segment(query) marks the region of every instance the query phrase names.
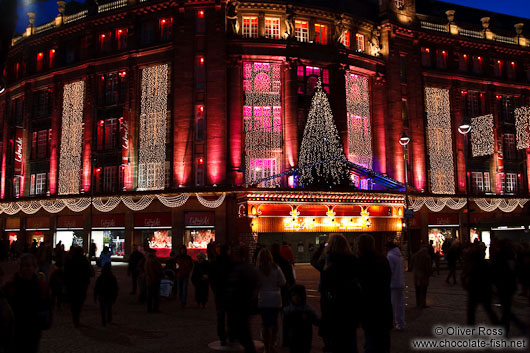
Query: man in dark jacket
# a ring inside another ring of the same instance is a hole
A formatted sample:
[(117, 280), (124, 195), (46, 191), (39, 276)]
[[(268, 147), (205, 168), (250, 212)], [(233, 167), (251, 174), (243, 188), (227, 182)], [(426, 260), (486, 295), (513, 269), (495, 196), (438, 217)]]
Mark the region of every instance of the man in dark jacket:
[(232, 268), (232, 264), (230, 260), (230, 249), (226, 244), (219, 247), (219, 253), (215, 258), (211, 265), (210, 279), (210, 283), (214, 296), (217, 318), (217, 333), (222, 345), (226, 345), (227, 338), (226, 327), (226, 299), (225, 295), (227, 282), (229, 274)]
[(138, 249), (136, 244), (134, 245), (133, 246), (133, 251), (130, 256), (128, 266), (128, 274), (131, 275), (132, 281), (132, 289), (130, 294), (132, 295), (136, 294), (138, 279), (139, 273), (140, 273), (139, 269), (139, 265), (144, 256)]
[(37, 353), (39, 349), (39, 344), (42, 330), (49, 328), (51, 321), (51, 313), (48, 295), (48, 289), (45, 283), (36, 276), (37, 263), (36, 258), (30, 254), (24, 254), (20, 259), (20, 264), (19, 269), (12, 280), (6, 284), (5, 289), (6, 298), (13, 312), (15, 320), (15, 330), (14, 345), (16, 348), (16, 352), (33, 353)]
[(93, 270), (87, 258), (83, 255), (82, 248), (77, 246), (73, 246), (67, 259), (64, 266), (64, 280), (70, 300), (73, 323), (75, 327), (80, 327), (80, 315), (86, 296), (91, 277), (93, 276)]
[(359, 270), (359, 280), (361, 288), (361, 321), (364, 332), (365, 340), (365, 353), (386, 353), (390, 352), (390, 333), (393, 323), (391, 296), (391, 271), (389, 263), (386, 257), (376, 253), (373, 236), (368, 235), (364, 235), (359, 238), (358, 246), (359, 254), (358, 262)]

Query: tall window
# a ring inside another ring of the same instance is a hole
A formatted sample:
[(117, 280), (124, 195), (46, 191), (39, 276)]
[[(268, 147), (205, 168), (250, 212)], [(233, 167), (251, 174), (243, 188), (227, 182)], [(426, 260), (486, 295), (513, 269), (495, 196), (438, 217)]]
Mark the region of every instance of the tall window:
[(195, 140), (198, 141), (203, 141), (205, 137), (205, 125), (204, 110), (204, 106), (202, 105), (196, 105), (195, 108)]
[(502, 77), (503, 69), (503, 61), (501, 60), (495, 60), (494, 65), (494, 73), (495, 77)]
[(97, 150), (112, 150), (117, 148), (118, 144), (119, 135), (118, 134), (119, 130), (118, 123), (118, 119), (114, 118), (104, 120), (100, 120), (97, 125)]
[(514, 121), (514, 98), (511, 96), (503, 96), (498, 98), (498, 100), (500, 104), (500, 111), (502, 120), (505, 122), (513, 123)]
[(319, 77), (322, 81), (322, 86), (325, 92), (329, 94), (329, 86), (330, 82), (329, 77), (329, 70), (327, 69), (314, 66), (298, 66), (297, 68), (298, 94), (311, 96), (313, 93), (315, 85)]
[(246, 38), (257, 38), (258, 36), (258, 17), (245, 17), (245, 15), (242, 19), (242, 36)]
[(468, 55), (466, 54), (460, 54), (459, 57), (459, 61), (458, 65), (459, 71), (466, 72), (468, 71), (469, 62), (468, 59)]
[(407, 64), (407, 57), (404, 55), (400, 55), (400, 80), (402, 83), (406, 83), (407, 81), (407, 72), (406, 68)]
[(128, 29), (126, 28), (122, 29), (117, 29), (116, 32), (116, 39), (117, 49), (120, 50), (128, 48), (127, 47), (127, 45)]
[(516, 158), (516, 150), (515, 139), (514, 134), (511, 134), (507, 133), (509, 134), (504, 134), (504, 143), (503, 158), (511, 160)]
[(345, 30), (341, 39), (341, 43), (345, 48), (350, 49), (351, 47), (351, 35), (350, 31), (346, 30), (346, 32)]
[(200, 157), (196, 159), (195, 179), (196, 186), (203, 186), (204, 184), (204, 157)]
[(103, 192), (107, 193), (116, 192), (117, 190), (117, 168), (118, 167), (114, 166), (103, 167)]
[(153, 21), (148, 21), (141, 24), (140, 37), (140, 44), (143, 46), (151, 45), (154, 41), (154, 25), (155, 25)]
[(421, 50), (421, 60), (422, 66), (427, 67), (431, 67), (431, 53), (429, 48), (426, 48), (422, 47)]
[(275, 39), (280, 39), (280, 18), (266, 17), (265, 20), (265, 36), (266, 38)]
[(473, 56), (473, 73), (478, 74), (482, 74), (483, 58), (480, 56)]
[(56, 50), (54, 49), (50, 49), (49, 51), (48, 64), (48, 68), (53, 68), (55, 65), (55, 54)]
[(364, 35), (360, 34), (356, 34), (356, 50), (359, 52), (364, 52), (365, 50), (365, 48)]
[(472, 190), (474, 194), (482, 194), (486, 192), (490, 192), (491, 190), (489, 172), (472, 172), (471, 175), (471, 182)]
[(205, 68), (205, 59), (203, 55), (197, 55), (195, 61), (195, 88), (199, 90), (204, 90), (205, 88), (206, 75)]
[(173, 24), (172, 26), (173, 19), (170, 17), (166, 18), (162, 18), (159, 20), (160, 40), (162, 41), (166, 41), (171, 39), (172, 37), (172, 30)]
[(465, 102), (465, 109), (464, 111), (466, 116), (470, 118), (475, 117), (481, 115), (481, 99), (482, 95), (478, 92), (472, 91), (462, 91), (461, 94), (463, 95)]
[(39, 119), (48, 117), (52, 113), (51, 94), (51, 90), (41, 90), (34, 92), (33, 99), (33, 119)]
[(104, 32), (106, 33), (101, 33), (99, 37), (99, 48), (100, 52), (105, 53), (107, 53), (111, 51), (112, 47), (112, 37), (111, 32)]
[(446, 50), (437, 50), (436, 60), (436, 64), (437, 68), (444, 69), (448, 68), (447, 67), (447, 58), (448, 54)]
[(35, 174), (31, 174), (30, 183), (30, 196), (38, 195), (42, 195), (46, 193), (46, 185), (47, 173), (37, 173)]
[(308, 42), (309, 40), (309, 29), (308, 22), (306, 21), (302, 21), (296, 20), (295, 23), (295, 32), (296, 40), (300, 42)]
[(111, 73), (100, 76), (99, 85), (99, 105), (113, 105), (118, 104), (124, 102), (127, 87), (126, 82), (126, 72), (125, 71), (118, 73)]
[(46, 158), (48, 154), (48, 145), (49, 135), (51, 130), (46, 129), (44, 130), (34, 131), (32, 134), (31, 159), (39, 159)]
[(315, 24), (315, 43), (325, 45), (327, 44), (327, 26), (325, 25), (319, 24)]
[[(280, 65), (276, 63), (252, 62), (245, 62), (243, 66), (243, 89), (245, 97), (245, 104), (243, 108), (243, 114), (245, 137), (245, 178), (248, 183), (257, 183), (263, 179), (265, 169), (268, 177), (279, 173), (279, 169), (282, 151), (281, 116), (281, 82)], [(275, 185), (276, 180), (259, 182), (259, 186), (271, 187)]]
[(206, 29), (205, 20), (205, 11), (202, 9), (198, 10), (197, 9), (196, 24), (196, 32), (199, 33), (204, 33)]
[(517, 192), (517, 174), (513, 173), (506, 173), (505, 182), (505, 192), (508, 193), (513, 193)]
[(515, 79), (516, 77), (516, 62), (514, 61), (512, 61), (507, 64), (507, 77), (510, 79)]
[(36, 63), (36, 70), (37, 72), (43, 70), (44, 62), (44, 54), (43, 52), (39, 52), (38, 54), (37, 52)]

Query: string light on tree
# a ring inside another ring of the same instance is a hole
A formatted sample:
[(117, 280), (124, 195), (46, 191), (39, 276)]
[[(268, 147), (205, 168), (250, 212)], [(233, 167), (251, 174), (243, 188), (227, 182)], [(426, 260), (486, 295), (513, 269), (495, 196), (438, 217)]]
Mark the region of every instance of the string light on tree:
[(58, 193), (62, 195), (79, 193), (82, 150), (83, 128), (83, 114), (85, 83), (83, 80), (64, 85), (61, 139), (59, 170), (59, 186)]
[(427, 141), (430, 166), (431, 191), (435, 194), (455, 194), (455, 189), (451, 124), (450, 109), (449, 90), (430, 87), (425, 87), (425, 104), (427, 116)]
[(492, 113), (487, 115), (475, 117), (471, 119), (471, 144), (472, 156), (474, 157), (490, 155), (494, 154), (494, 142), (493, 121), (493, 117)]
[[(281, 160), (282, 147), (281, 124), (281, 86), (280, 65), (275, 63), (245, 62), (243, 66), (243, 86), (245, 98), (245, 104), (243, 108), (243, 114), (245, 134), (245, 178), (247, 183), (252, 184), (256, 181), (277, 174)], [(261, 183), (259, 186), (274, 187), (275, 181), (271, 179)]]
[(516, 132), (517, 149), (523, 149), (530, 148), (530, 106), (525, 106), (514, 109)]
[[(347, 185), (349, 180), (350, 174), (346, 162), (346, 157), (334, 121), (332, 112), (326, 95), (322, 88), (321, 80), (319, 79), (316, 84), (311, 106), (305, 128), (299, 156), (299, 165), (301, 172), (299, 180), (304, 186), (310, 186)], [(308, 165), (314, 165), (310, 168), (304, 168)], [(327, 163), (318, 163), (325, 161)]]
[(346, 100), (348, 123), (348, 159), (353, 162), (366, 168), (371, 169), (373, 156), (372, 151), (371, 122), (370, 121), (370, 100), (368, 86), (368, 78), (351, 73), (346, 73)]
[(164, 189), (165, 185), (165, 171), (167, 120), (168, 72), (169, 68), (167, 64), (148, 67), (142, 70), (142, 89), (140, 119), (139, 155), (138, 170), (138, 190), (157, 190)]

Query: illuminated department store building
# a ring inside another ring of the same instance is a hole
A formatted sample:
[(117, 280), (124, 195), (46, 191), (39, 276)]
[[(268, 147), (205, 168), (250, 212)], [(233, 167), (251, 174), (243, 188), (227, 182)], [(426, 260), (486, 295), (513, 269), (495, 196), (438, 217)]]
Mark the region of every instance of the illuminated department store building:
[[(134, 244), (149, 242), (164, 257), (180, 243), (199, 250), (212, 238), (220, 242), (269, 243), (286, 241), (292, 244), (297, 261), (307, 261), (313, 250), (332, 232), (342, 232), (351, 240), (361, 232), (373, 233), (380, 247), (389, 238), (410, 236), (411, 249), (417, 248), (421, 240), (455, 237), (468, 242), (467, 208), (471, 225), (471, 236), (487, 240), (492, 236), (527, 237), (530, 133), (530, 21), (439, 2), (406, 0), (324, 1), (191, 1), (119, 0), (111, 2), (59, 3), (58, 16), (50, 22), (37, 26), (31, 13), (25, 33), (13, 39), (4, 74), (8, 87), (0, 97), (0, 143), (2, 154), (0, 174), (0, 217), (4, 238), (29, 243), (33, 239), (87, 246), (91, 236), (100, 250), (108, 244), (116, 256), (128, 256)], [(297, 182), (298, 155), (313, 91), (318, 78), (328, 94), (332, 111), (351, 169), (351, 187), (337, 189), (303, 189)], [(404, 150), (399, 141), (404, 131), (411, 138), (408, 147), (409, 203), (415, 212), (405, 233)], [(473, 126), (466, 141), (457, 128), (466, 120)]]

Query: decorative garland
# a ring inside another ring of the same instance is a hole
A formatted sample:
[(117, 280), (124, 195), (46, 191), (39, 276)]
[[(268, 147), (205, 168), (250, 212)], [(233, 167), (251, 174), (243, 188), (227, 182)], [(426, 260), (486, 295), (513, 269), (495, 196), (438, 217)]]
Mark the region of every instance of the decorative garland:
[(209, 208), (216, 208), (220, 206), (223, 202), (226, 196), (226, 195), (224, 192), (217, 200), (213, 200), (211, 201), (204, 198), (198, 194), (196, 194), (196, 196), (199, 202), (202, 205)]
[[(87, 209), (91, 203), (90, 198), (77, 198), (75, 199), (39, 200), (25, 201), (18, 201), (0, 204), (0, 214), (4, 213), (9, 215), (13, 215), (21, 211), (26, 214), (34, 214), (43, 209), (49, 213), (58, 213), (67, 208), (74, 212), (81, 212)], [(111, 196), (105, 201), (100, 197), (92, 199), (92, 204), (95, 209), (101, 212), (109, 212), (115, 209), (119, 205), (120, 201), (129, 209), (133, 211), (140, 211), (146, 209), (156, 197), (164, 206), (171, 208), (182, 207), (188, 200), (191, 195), (186, 193), (172, 196), (158, 195), (143, 195), (139, 200), (135, 201), (133, 196), (119, 196), (121, 197)], [(196, 196), (200, 204), (209, 208), (218, 208), (224, 201), (227, 193), (223, 193), (215, 200), (208, 200), (196, 193)]]
[[(446, 198), (420, 197), (416, 198), (410, 198), (410, 207), (417, 213), (424, 205), (432, 212), (440, 212), (445, 207), (455, 210), (459, 210), (466, 206), (466, 199), (462, 198)], [(518, 206), (522, 208), (530, 199), (492, 199), (479, 198), (473, 199), (474, 203), (483, 211), (488, 212), (494, 212), (497, 208), (506, 213), (513, 212)]]
[(477, 206), (482, 210), (486, 212), (491, 212), (497, 209), (497, 208), (506, 213), (513, 212), (519, 205), (522, 209), (529, 200), (527, 199), (507, 199), (509, 200), (501, 199), (495, 199), (489, 200), (482, 198), (480, 199), (476, 199), (474, 200)]

